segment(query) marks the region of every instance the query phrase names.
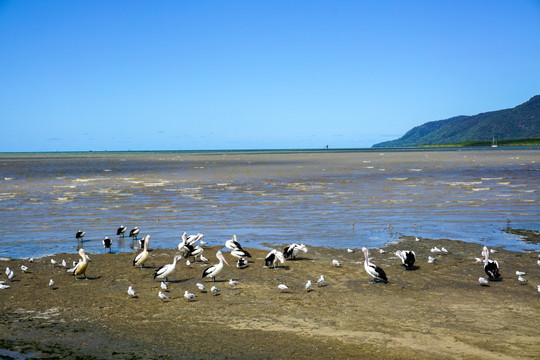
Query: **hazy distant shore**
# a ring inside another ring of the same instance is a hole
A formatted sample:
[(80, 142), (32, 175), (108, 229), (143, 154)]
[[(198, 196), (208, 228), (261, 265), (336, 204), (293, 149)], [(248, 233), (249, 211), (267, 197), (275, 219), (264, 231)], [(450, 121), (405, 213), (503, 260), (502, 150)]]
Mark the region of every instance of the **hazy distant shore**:
[[(92, 254), (87, 274), (90, 280), (76, 280), (61, 267), (52, 265), (50, 259), (74, 261), (77, 254), (59, 254), (38, 259), (33, 263), (18, 258), (0, 262), (2, 272), (7, 265), (17, 273), (8, 289), (1, 290), (0, 345), (9, 354), (32, 354), (37, 357), (54, 356), (62, 358), (177, 358), (226, 359), (398, 358), (403, 359), (456, 358), (510, 359), (515, 358), (535, 358), (540, 351), (540, 336), (537, 331), (540, 309), (540, 300), (536, 285), (540, 283), (540, 270), (536, 253), (520, 253), (501, 250), (491, 256), (500, 263), (503, 280), (486, 287), (479, 286), (478, 277), (485, 276), (482, 264), (475, 261), (481, 251), (482, 245), (455, 241), (406, 238), (403, 242), (385, 247), (386, 253), (382, 254), (376, 249), (370, 249), (371, 261), (385, 270), (390, 280), (389, 284), (372, 284), (362, 265), (363, 258), (360, 248), (351, 253), (343, 249), (312, 247), (296, 260), (288, 261), (275, 270), (262, 267), (267, 250), (249, 249), (253, 256), (247, 269), (237, 269), (230, 254), (224, 253), (232, 266), (225, 267), (216, 284), (222, 291), (218, 296), (199, 292), (194, 283), (201, 282), (209, 289), (213, 282), (199, 278), (207, 263), (196, 263), (188, 267), (183, 260), (170, 279), (167, 302), (162, 302), (157, 295), (161, 285), (151, 278), (155, 267), (171, 262), (175, 249), (153, 250), (146, 270), (133, 267), (132, 260), (136, 253)], [(417, 270), (405, 271), (393, 253), (398, 249), (414, 249), (417, 254)], [(307, 293), (303, 287), (308, 279), (315, 281), (323, 273), (326, 284)], [(527, 271), (528, 285), (519, 285), (515, 270)], [(187, 302), (183, 295), (185, 289), (197, 294), (197, 301)], [(448, 255), (434, 254), (429, 250), (435, 246), (448, 248)], [(215, 264), (216, 247), (206, 249), (204, 254)], [(133, 285), (138, 297), (130, 298), (126, 292), (129, 285)], [(289, 291), (282, 292), (276, 287), (281, 283), (288, 285)], [(233, 287), (227, 282), (231, 278), (238, 280), (239, 285)], [(437, 257), (434, 264), (427, 264), (427, 256)], [(55, 282), (55, 290), (47, 288), (51, 277)], [(29, 267), (27, 274), (20, 271), (22, 263)], [(342, 267), (332, 266), (332, 259), (338, 259)]]

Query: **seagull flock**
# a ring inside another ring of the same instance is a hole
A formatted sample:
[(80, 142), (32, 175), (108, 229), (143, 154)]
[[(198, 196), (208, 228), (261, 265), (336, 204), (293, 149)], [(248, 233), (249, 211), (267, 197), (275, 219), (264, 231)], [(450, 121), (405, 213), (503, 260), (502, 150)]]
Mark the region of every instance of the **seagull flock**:
[[(192, 235), (183, 232), (178, 247), (179, 254), (174, 256), (172, 263), (163, 265), (153, 272), (153, 279), (162, 281), (158, 295), (162, 302), (167, 302), (171, 297), (167, 295), (169, 278), (175, 271), (180, 260), (185, 259), (187, 267), (191, 265), (190, 258), (195, 262), (209, 262), (203, 255), (204, 250), (203, 233)], [(286, 247), (282, 251), (273, 248), (266, 256), (264, 260), (264, 268), (279, 269), (279, 264), (284, 264), (287, 259), (296, 259), (299, 253), (308, 253), (307, 245), (294, 243)], [(489, 258), (490, 254), (496, 254), (497, 250), (488, 248), (484, 246), (481, 253), (482, 257), (475, 258), (477, 262), (483, 263), (486, 277), (481, 276), (477, 279), (481, 286), (490, 287), (490, 282), (502, 280), (498, 262)], [(222, 271), (225, 265), (229, 265), (222, 251), (217, 251), (215, 255), (218, 263), (205, 268), (200, 279), (211, 279), (213, 285), (210, 290), (211, 294), (215, 296), (220, 294), (220, 290), (215, 286), (216, 278)], [(249, 266), (248, 258), (252, 257), (250, 253), (242, 247), (235, 234), (223, 244), (237, 260), (236, 267), (241, 270)], [(370, 283), (389, 283), (388, 277), (383, 269), (370, 261), (369, 250), (363, 246), (362, 251), (364, 255), (364, 269), (373, 279)], [(86, 273), (90, 259), (82, 247), (78, 252), (80, 258), (78, 262), (74, 262), (72, 268), (65, 270), (73, 275), (76, 280), (83, 279), (88, 280)], [(142, 251), (135, 256), (132, 265), (142, 269), (149, 258), (150, 235), (146, 235), (140, 239)], [(402, 264), (405, 270), (415, 270), (416, 254), (413, 250), (397, 250), (395, 254)], [(518, 270), (516, 274), (519, 284), (525, 285), (529, 282), (525, 279), (526, 272)], [(184, 297), (188, 302), (195, 301), (198, 296), (185, 289)], [(135, 241), (140, 233), (139, 227), (135, 227), (129, 232), (129, 236)], [(12, 281), (15, 275), (14, 271), (7, 266), (5, 273), (8, 281)], [(83, 230), (77, 230), (76, 235), (77, 242), (83, 243), (85, 234)], [(103, 241), (103, 247), (110, 252), (112, 242), (108, 236)], [(317, 287), (326, 286), (323, 274), (314, 282)], [(124, 237), (127, 230), (126, 226), (120, 226), (117, 230), (118, 237)], [(131, 284), (126, 291), (130, 298), (138, 298)], [(430, 252), (445, 254), (449, 253), (447, 249), (434, 247)], [(51, 265), (56, 266), (67, 267), (66, 261), (59, 262), (51, 258)], [(306, 292), (313, 291), (312, 280), (307, 280), (304, 287)], [(201, 282), (195, 285), (200, 293), (207, 293), (206, 287)], [(290, 288), (284, 283), (280, 283), (277, 287), (282, 292), (288, 292)], [(0, 280), (0, 289), (7, 289), (11, 286), (6, 284), (6, 280)], [(232, 289), (240, 283), (236, 280), (230, 279), (228, 282)], [(48, 285), (49, 289), (56, 289), (54, 280), (50, 279)], [(338, 260), (332, 259), (332, 265), (338, 268), (342, 266)], [(21, 270), (24, 274), (29, 271), (29, 266), (21, 265)], [(433, 264), (437, 258), (428, 255), (428, 263)], [(34, 259), (30, 258), (28, 263), (32, 263)], [(346, 250), (350, 253), (355, 251), (351, 249)], [(379, 253), (384, 254), (384, 250), (380, 249)], [(540, 293), (540, 284), (537, 289)], [(540, 254), (538, 264), (540, 266)]]

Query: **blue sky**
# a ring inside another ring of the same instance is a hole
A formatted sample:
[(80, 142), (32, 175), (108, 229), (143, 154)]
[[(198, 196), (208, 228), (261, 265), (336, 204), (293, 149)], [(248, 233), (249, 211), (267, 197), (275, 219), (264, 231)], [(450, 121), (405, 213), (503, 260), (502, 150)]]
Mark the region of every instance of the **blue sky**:
[(58, 1), (0, 0), (0, 117), (2, 126), (0, 151), (172, 150), (280, 148), (367, 147), (379, 142), (398, 138), (411, 128), (429, 121), (513, 107), (540, 93), (540, 1), (311, 1)]

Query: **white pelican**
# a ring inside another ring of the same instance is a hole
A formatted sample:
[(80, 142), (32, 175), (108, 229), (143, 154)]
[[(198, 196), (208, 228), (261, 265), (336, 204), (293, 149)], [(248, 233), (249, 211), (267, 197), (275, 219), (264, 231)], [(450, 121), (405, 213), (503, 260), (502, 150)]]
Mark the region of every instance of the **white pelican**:
[(370, 283), (381, 282), (387, 283), (388, 281), (387, 277), (384, 271), (379, 267), (369, 262), (368, 248), (364, 247), (362, 249), (365, 258), (364, 265), (365, 271), (371, 276), (375, 279)]
[(493, 260), (489, 260), (489, 253), (488, 249), (485, 245), (483, 248), (484, 262), (484, 269), (490, 280), (497, 279), (500, 277), (499, 270), (499, 266), (498, 262)]
[(173, 263), (164, 265), (162, 266), (154, 272), (154, 276), (153, 274), (154, 279), (165, 279), (165, 281), (168, 281), (168, 276), (172, 274), (175, 270), (177, 261), (183, 258), (182, 255), (176, 255), (174, 258)]
[(516, 271), (516, 275), (520, 276), (525, 275), (528, 273), (521, 271)]
[(231, 250), (242, 250), (242, 247), (238, 241), (236, 235), (234, 235), (233, 234), (232, 239), (227, 240), (225, 243), (225, 247), (226, 247)]
[(305, 288), (307, 292), (308, 292), (312, 290), (311, 287), (312, 285), (311, 280), (308, 280), (305, 285)]
[(212, 294), (217, 295), (218, 295), (220, 291), (216, 286), (212, 286), (210, 290)]
[(166, 283), (162, 281), (160, 285), (160, 286), (162, 290), (167, 291), (168, 289), (168, 287)]
[(316, 280), (316, 284), (320, 287), (324, 285), (325, 280), (323, 275), (321, 273), (321, 275), (317, 281)]
[(169, 298), (169, 297), (160, 291), (158, 293), (159, 298), (163, 301), (168, 300)]
[(394, 254), (397, 256), (401, 259), (402, 263), (402, 264), (405, 268), (406, 269), (413, 269), (416, 258), (416, 255), (414, 251), (408, 250), (399, 250)]
[(188, 301), (194, 300), (196, 297), (197, 296), (192, 293), (191, 293), (186, 290), (184, 294), (184, 296), (187, 300)]
[(147, 261), (149, 257), (148, 246), (150, 238), (150, 235), (146, 235), (145, 240), (144, 247), (143, 251), (136, 256), (133, 261), (133, 266), (140, 266), (142, 270), (144, 267), (145, 262)]
[(50, 279), (49, 284), (48, 282), (48, 286), (52, 289), (53, 288), (55, 284), (53, 280), (54, 279)]
[(277, 267), (277, 263), (279, 260), (282, 264), (285, 263), (285, 259), (282, 252), (279, 251), (275, 249), (273, 249), (273, 250), (269, 252), (265, 258), (265, 266), (268, 267), (272, 264), (275, 270)]
[(85, 232), (81, 230), (77, 230), (79, 231), (75, 235), (77, 240), (82, 242), (85, 235)]
[(489, 282), (486, 278), (482, 277), (479, 277), (479, 281), (480, 285), (485, 286), (489, 286)]
[(102, 241), (103, 247), (110, 252), (111, 252), (111, 247), (112, 243), (109, 237), (107, 235)]
[(527, 282), (527, 280), (522, 276), (518, 276), (518, 281), (522, 284), (526, 284)]
[(82, 260), (78, 263), (73, 272), (75, 279), (79, 279), (78, 278), (79, 275), (83, 275), (85, 276), (85, 280), (89, 280), (86, 276), (86, 272), (88, 264), (86, 255), (85, 250), (81, 248), (79, 251), (79, 256), (80, 256)]
[(291, 258), (295, 259), (298, 253), (300, 252), (307, 253), (308, 250), (306, 245), (304, 244), (298, 244), (294, 243), (290, 245), (286, 247), (285, 246), (283, 253), (285, 258)]
[(242, 269), (248, 267), (248, 261), (246, 259), (242, 258), (241, 258), (237, 261), (236, 266), (237, 268)]
[(126, 226), (120, 225), (120, 226), (117, 230), (117, 234), (115, 234), (123, 238), (125, 235), (125, 231), (126, 233), (127, 228)]
[(203, 271), (202, 278), (209, 278), (211, 277), (213, 282), (215, 282), (215, 277), (222, 271), (223, 267), (223, 262), (228, 265), (228, 263), (224, 257), (221, 251), (216, 252), (216, 256), (219, 261), (219, 263), (211, 266), (207, 268)]
[(199, 290), (199, 291), (204, 292), (206, 291), (205, 286), (203, 284), (199, 283), (196, 284), (196, 285)]
[(278, 290), (279, 289), (283, 292), (288, 289), (288, 286), (284, 284), (279, 284), (278, 286)]
[(137, 227), (136, 227), (131, 230), (130, 231), (129, 236), (132, 237), (133, 240), (137, 240), (138, 235), (140, 231), (141, 230)]
[(230, 279), (229, 282), (230, 285), (234, 287), (235, 285), (236, 287), (239, 283), (236, 281), (232, 279)]
[(129, 296), (134, 297), (136, 296), (135, 292), (132, 286), (129, 286), (127, 292)]
[(199, 233), (195, 235), (191, 235), (187, 236), (185, 232), (182, 235), (182, 239), (185, 239), (186, 244), (189, 245), (194, 246), (195, 243), (200, 240), (204, 237), (204, 235), (203, 233)]
[(231, 251), (231, 255), (239, 259), (247, 257), (249, 258), (251, 257), (250, 253), (243, 249), (237, 249)]
[(186, 258), (192, 256), (193, 256), (194, 260), (195, 263), (199, 257), (203, 255), (201, 254), (205, 251), (204, 250), (201, 246), (197, 245), (197, 246), (190, 245), (186, 245), (187, 248), (188, 246), (189, 251), (185, 256)]

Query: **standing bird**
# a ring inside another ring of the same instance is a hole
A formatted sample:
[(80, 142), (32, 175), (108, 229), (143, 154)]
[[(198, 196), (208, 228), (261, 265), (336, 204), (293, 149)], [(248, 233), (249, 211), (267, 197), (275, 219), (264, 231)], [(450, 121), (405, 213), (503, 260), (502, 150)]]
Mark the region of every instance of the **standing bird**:
[(499, 270), (499, 266), (498, 262), (493, 260), (489, 260), (489, 254), (490, 252), (486, 246), (484, 246), (482, 252), (484, 256), (484, 269), (485, 273), (489, 276), (489, 280), (494, 280), (499, 278), (500, 276)]
[(169, 297), (160, 291), (158, 293), (159, 298), (164, 302), (169, 299)]
[(133, 261), (133, 266), (140, 266), (142, 270), (144, 267), (145, 262), (147, 261), (149, 257), (148, 246), (150, 238), (150, 235), (146, 235), (145, 239), (145, 243), (143, 251), (136, 256)]
[(364, 247), (362, 249), (365, 258), (364, 265), (365, 271), (371, 276), (374, 278), (370, 283), (381, 282), (387, 283), (388, 281), (387, 277), (384, 271), (379, 267), (369, 262), (368, 248)]
[(204, 292), (206, 292), (206, 289), (204, 285), (200, 283), (197, 283), (196, 285), (199, 290), (199, 291)]
[(279, 251), (275, 249), (273, 249), (273, 250), (269, 252), (265, 258), (265, 266), (268, 267), (272, 265), (273, 265), (274, 269), (278, 268), (277, 267), (277, 263), (279, 260), (282, 264), (285, 263), (285, 259), (282, 252)]
[(25, 272), (28, 270), (28, 267), (24, 265), (21, 265), (21, 269), (24, 273)]
[(225, 243), (225, 247), (226, 247), (231, 250), (243, 250), (242, 246), (240, 244), (237, 240), (236, 234), (231, 237), (233, 238), (228, 240)]
[(239, 283), (236, 281), (232, 279), (230, 279), (229, 282), (230, 285), (234, 287), (235, 285), (236, 287)]
[(218, 295), (220, 291), (216, 286), (212, 286), (210, 290), (213, 295)]
[(278, 287), (279, 290), (280, 288), (281, 292), (283, 292), (288, 289), (288, 286), (284, 284), (279, 284)]
[(242, 269), (248, 267), (248, 261), (246, 259), (242, 258), (241, 258), (237, 261), (236, 266), (237, 268)]
[(55, 284), (53, 280), (54, 279), (50, 279), (49, 284), (48, 282), (48, 286), (52, 289), (53, 289)]
[(129, 286), (127, 291), (128, 295), (132, 297), (136, 297), (135, 291), (134, 290), (132, 286)]
[(125, 232), (127, 231), (127, 227), (122, 225), (120, 225), (120, 226), (117, 230), (116, 236), (117, 235), (122, 238), (125, 236)]
[(402, 264), (405, 268), (407, 270), (413, 269), (416, 258), (415, 252), (414, 251), (406, 250), (399, 250), (394, 254), (397, 256), (401, 259), (402, 263)]
[(130, 231), (129, 235), (134, 241), (137, 240), (138, 234), (139, 236), (140, 231), (138, 227), (136, 227), (131, 230)]
[(321, 287), (322, 286), (324, 285), (325, 280), (323, 275), (321, 273), (321, 275), (317, 281), (316, 282), (317, 286)]
[(112, 243), (110, 238), (107, 235), (102, 241), (103, 246), (110, 254), (111, 250), (111, 247)]
[(311, 291), (312, 290), (311, 285), (312, 287), (312, 283), (311, 280), (308, 280), (305, 285), (305, 288), (307, 292)]
[(251, 258), (251, 257), (250, 253), (243, 249), (236, 249), (231, 251), (231, 255), (239, 259), (249, 257), (247, 258)]
[(168, 287), (166, 283), (163, 281), (162, 281), (160, 285), (161, 289), (165, 291), (168, 291)]
[(197, 296), (193, 294), (186, 290), (184, 294), (184, 296), (187, 300), (188, 302), (194, 300), (196, 297)]
[(224, 257), (221, 251), (216, 252), (216, 256), (219, 261), (219, 263), (211, 266), (207, 268), (203, 271), (202, 278), (209, 278), (211, 277), (213, 282), (215, 282), (215, 277), (222, 271), (223, 267), (223, 262), (228, 265), (228, 263)]
[(283, 253), (285, 258), (287, 259), (289, 258), (296, 259), (297, 254), (300, 252), (307, 253), (308, 250), (306, 245), (293, 243), (294, 244), (288, 245), (290, 246), (285, 247)]
[(78, 230), (78, 231), (75, 236), (78, 241), (82, 242), (85, 235), (85, 232), (81, 230)]
[(154, 279), (165, 279), (166, 282), (168, 282), (168, 276), (172, 274), (175, 270), (177, 261), (183, 258), (183, 256), (181, 255), (176, 255), (173, 260), (173, 263), (164, 265), (155, 271), (153, 275)]
[(336, 267), (341, 267), (341, 265), (337, 259), (333, 259), (332, 262), (332, 264)]
[(86, 255), (85, 250), (81, 248), (79, 251), (79, 255), (81, 259), (74, 269), (73, 273), (74, 277), (78, 280), (80, 275), (84, 275), (86, 281), (88, 279), (86, 275), (86, 272), (88, 264)]

